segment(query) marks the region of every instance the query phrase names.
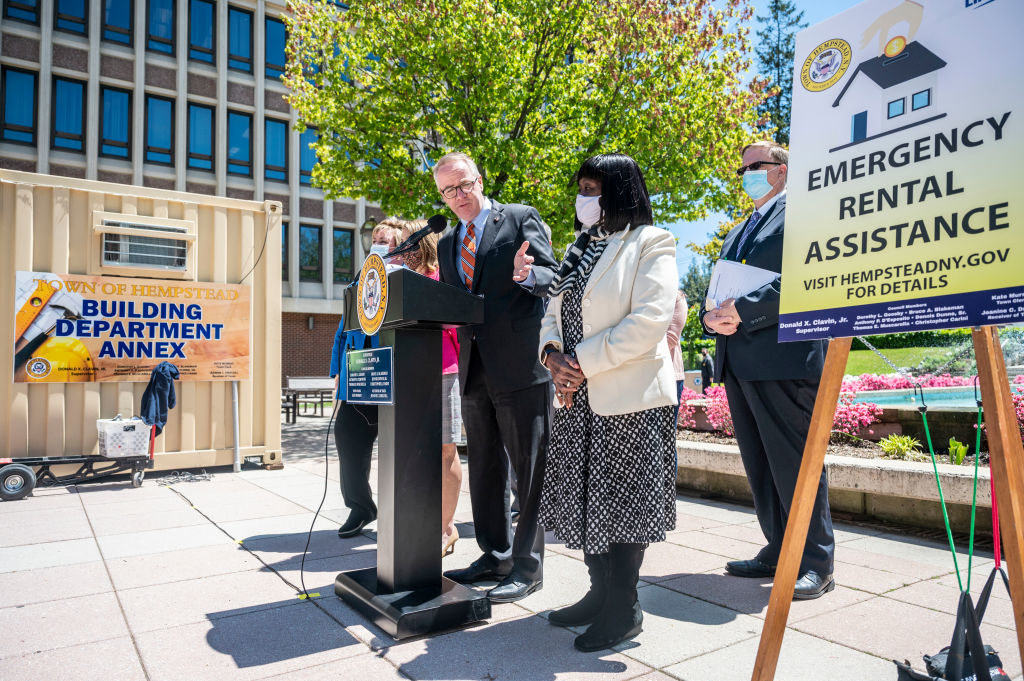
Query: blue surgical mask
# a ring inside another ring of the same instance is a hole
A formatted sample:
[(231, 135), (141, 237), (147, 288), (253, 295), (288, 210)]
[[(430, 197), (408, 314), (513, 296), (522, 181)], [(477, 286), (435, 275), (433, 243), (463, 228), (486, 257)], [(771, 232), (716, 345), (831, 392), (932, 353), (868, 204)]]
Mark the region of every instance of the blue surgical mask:
[(373, 244), (370, 250), (370, 254), (377, 254), (383, 258), (385, 254), (389, 252), (389, 247), (385, 244)]
[(745, 192), (755, 201), (763, 197), (773, 190), (773, 186), (767, 181), (767, 170), (748, 171), (742, 176), (742, 185)]

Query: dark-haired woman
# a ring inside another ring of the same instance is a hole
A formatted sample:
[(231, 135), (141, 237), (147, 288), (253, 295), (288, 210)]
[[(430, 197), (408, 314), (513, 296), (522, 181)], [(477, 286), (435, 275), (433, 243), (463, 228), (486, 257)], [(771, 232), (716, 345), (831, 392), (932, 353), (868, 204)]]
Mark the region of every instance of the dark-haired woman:
[[(590, 591), (578, 603), (551, 613), (548, 621), (560, 627), (591, 625), (574, 643), (582, 651), (601, 650), (638, 635), (643, 616), (637, 599), (637, 582), (645, 548), (652, 542), (662, 541), (675, 524), (675, 414), (678, 405), (673, 367), (665, 337), (674, 310), (677, 279), (674, 238), (666, 231), (652, 226), (651, 206), (643, 176), (636, 162), (626, 155), (598, 155), (585, 161), (577, 174), (579, 190), (576, 203), (578, 237), (568, 251), (551, 287), (552, 295), (541, 329), (541, 359), (552, 375), (557, 396), (541, 505), (541, 521), (571, 548), (583, 550), (591, 581)], [(513, 274), (517, 280), (530, 270), (526, 261)]]

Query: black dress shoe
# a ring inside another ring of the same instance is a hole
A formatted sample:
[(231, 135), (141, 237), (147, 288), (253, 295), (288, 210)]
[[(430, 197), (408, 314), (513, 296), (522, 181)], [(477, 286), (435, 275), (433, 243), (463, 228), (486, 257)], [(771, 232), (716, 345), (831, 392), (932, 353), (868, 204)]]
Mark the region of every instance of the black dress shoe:
[(730, 561), (726, 563), (726, 571), (731, 575), (739, 577), (752, 578), (762, 578), (773, 577), (776, 571), (776, 566), (767, 564), (756, 558), (746, 560), (740, 560)]
[(505, 603), (517, 601), (542, 588), (542, 580), (530, 580), (514, 573), (512, 573), (502, 581), (499, 585), (488, 591), (488, 597), (491, 602), (496, 603)]
[(446, 571), (442, 574), (446, 577), (460, 584), (470, 584), (481, 581), (500, 581), (504, 579), (508, 576), (508, 572), (496, 568), (491, 561), (483, 557), (476, 560), (465, 568)]
[(360, 512), (352, 511), (348, 517), (345, 523), (339, 528), (338, 533), (339, 538), (349, 538), (354, 537), (361, 533), (365, 526), (377, 518), (374, 516), (368, 516)]
[(794, 600), (810, 600), (815, 599), (830, 591), (834, 590), (835, 586), (833, 575), (829, 574), (823, 578), (816, 570), (809, 570), (800, 576), (796, 582), (793, 596)]

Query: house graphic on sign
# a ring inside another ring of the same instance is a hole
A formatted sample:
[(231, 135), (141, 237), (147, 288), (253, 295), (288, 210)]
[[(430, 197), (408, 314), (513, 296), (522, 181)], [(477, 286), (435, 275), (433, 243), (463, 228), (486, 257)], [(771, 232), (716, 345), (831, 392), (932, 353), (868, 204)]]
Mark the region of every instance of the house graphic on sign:
[(862, 62), (850, 77), (832, 105), (841, 110), (840, 118), (850, 122), (849, 141), (829, 150), (833, 152), (943, 117), (946, 113), (939, 113), (936, 107), (939, 72), (947, 63), (918, 42), (907, 42), (900, 37), (887, 44), (884, 54)]

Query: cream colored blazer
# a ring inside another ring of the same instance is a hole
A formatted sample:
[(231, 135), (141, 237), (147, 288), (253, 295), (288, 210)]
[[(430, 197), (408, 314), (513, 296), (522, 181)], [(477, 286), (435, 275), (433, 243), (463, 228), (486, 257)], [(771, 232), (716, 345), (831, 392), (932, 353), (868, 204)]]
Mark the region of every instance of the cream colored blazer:
[[(582, 303), (583, 341), (575, 347), (576, 358), (588, 381), (590, 407), (599, 415), (618, 415), (677, 403), (674, 371), (665, 336), (673, 313), (678, 282), (675, 239), (665, 230), (650, 225), (614, 233), (588, 279)], [(540, 352), (548, 343), (562, 349), (562, 294), (550, 300), (540, 333)], [(556, 407), (562, 406), (556, 396)]]

